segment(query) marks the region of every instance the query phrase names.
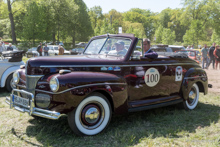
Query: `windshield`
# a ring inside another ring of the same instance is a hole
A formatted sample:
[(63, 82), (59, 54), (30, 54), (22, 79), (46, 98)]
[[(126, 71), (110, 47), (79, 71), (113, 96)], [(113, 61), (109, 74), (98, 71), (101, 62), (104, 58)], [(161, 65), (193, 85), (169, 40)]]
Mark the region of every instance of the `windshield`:
[(112, 55), (125, 56), (131, 44), (131, 40), (126, 38), (100, 38), (102, 39), (98, 39), (94, 40), (89, 44), (84, 53), (87, 54), (103, 54)]

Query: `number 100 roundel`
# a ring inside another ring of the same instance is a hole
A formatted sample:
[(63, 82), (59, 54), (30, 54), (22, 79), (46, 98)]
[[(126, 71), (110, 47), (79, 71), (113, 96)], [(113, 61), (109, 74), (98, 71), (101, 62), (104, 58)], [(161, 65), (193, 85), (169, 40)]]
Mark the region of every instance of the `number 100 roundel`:
[(146, 85), (150, 87), (154, 87), (158, 83), (160, 79), (160, 75), (157, 69), (155, 68), (150, 68), (146, 71), (145, 75), (145, 79), (144, 77)]

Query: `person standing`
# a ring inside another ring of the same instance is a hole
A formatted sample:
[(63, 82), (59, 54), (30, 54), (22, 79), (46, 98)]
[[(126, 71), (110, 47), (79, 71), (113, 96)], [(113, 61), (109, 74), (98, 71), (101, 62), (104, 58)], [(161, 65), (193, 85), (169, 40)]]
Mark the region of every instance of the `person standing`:
[(13, 51), (13, 48), (11, 43), (10, 42), (8, 48), (7, 46), (7, 51)]
[[(219, 64), (220, 62), (220, 49), (219, 45), (217, 45), (213, 53), (213, 54), (215, 58), (215, 67), (217, 71), (218, 62)], [(220, 63), (219, 65), (219, 70), (220, 68)]]
[(1, 54), (4, 50), (1, 40), (0, 42), (0, 52)]
[[(201, 51), (202, 57), (202, 66), (203, 70), (204, 68), (209, 69), (208, 68), (208, 61), (209, 63), (208, 58), (208, 49), (206, 44), (205, 44)], [(205, 62), (206, 63), (205, 67), (204, 66)]]
[(214, 53), (216, 43), (214, 42), (212, 46), (210, 47), (209, 52), (210, 61), (209, 62), (209, 66), (212, 62), (213, 68), (214, 70), (215, 62), (215, 58), (213, 54), (213, 51)]
[(48, 54), (49, 46), (48, 48), (46, 43), (43, 49), (44, 53), (44, 56), (50, 56)]
[(149, 58), (154, 59), (158, 57), (158, 54), (150, 49), (150, 40), (146, 38), (144, 38), (143, 41), (144, 57), (145, 57)]
[(186, 49), (190, 49), (191, 47), (189, 44)]
[(59, 45), (58, 51), (59, 49), (59, 54), (57, 55), (63, 55), (64, 53), (64, 48), (63, 47)]
[(41, 57), (42, 55), (42, 44), (41, 41), (37, 48), (37, 50)]

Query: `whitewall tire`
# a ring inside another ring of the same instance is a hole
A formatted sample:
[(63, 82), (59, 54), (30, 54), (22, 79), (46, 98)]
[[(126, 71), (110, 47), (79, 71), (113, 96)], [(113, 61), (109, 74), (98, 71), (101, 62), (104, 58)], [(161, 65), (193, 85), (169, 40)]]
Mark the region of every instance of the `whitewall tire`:
[(89, 96), (82, 101), (75, 110), (69, 113), (68, 116), (68, 121), (70, 126), (74, 133), (76, 133), (78, 135), (95, 135), (99, 133), (105, 129), (108, 125), (111, 119), (112, 112), (111, 110), (111, 106), (107, 98), (103, 95), (99, 93), (94, 93), (93, 95)]
[(194, 83), (190, 90), (189, 95), (188, 93), (188, 98), (187, 100), (183, 102), (183, 105), (186, 110), (191, 110), (195, 109), (198, 103), (199, 99), (199, 89), (196, 83)]

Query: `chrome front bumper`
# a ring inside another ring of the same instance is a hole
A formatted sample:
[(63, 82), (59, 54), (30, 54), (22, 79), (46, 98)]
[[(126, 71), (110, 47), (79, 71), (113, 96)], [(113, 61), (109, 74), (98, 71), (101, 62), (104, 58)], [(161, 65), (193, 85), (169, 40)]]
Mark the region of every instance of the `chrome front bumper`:
[[(6, 97), (6, 103), (8, 103), (9, 104), (11, 109), (14, 108), (14, 109), (24, 113), (24, 112), (28, 112), (30, 116), (31, 115), (35, 115), (37, 116), (46, 118), (51, 119), (60, 119), (58, 118), (62, 115), (58, 112), (47, 110), (45, 110), (40, 108), (36, 108), (35, 106), (34, 99), (34, 95), (32, 93), (22, 90), (17, 89), (13, 89), (11, 94), (10, 97)], [(13, 98), (14, 92), (17, 92), (25, 94), (31, 96), (31, 98), (29, 98), (29, 104), (28, 108), (16, 105), (13, 101)]]

